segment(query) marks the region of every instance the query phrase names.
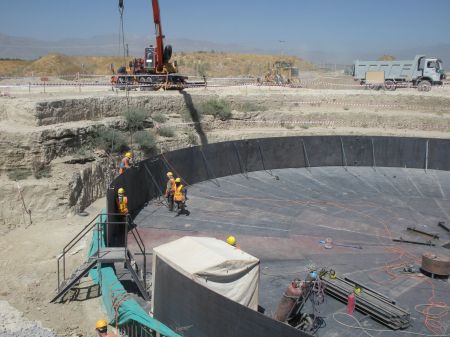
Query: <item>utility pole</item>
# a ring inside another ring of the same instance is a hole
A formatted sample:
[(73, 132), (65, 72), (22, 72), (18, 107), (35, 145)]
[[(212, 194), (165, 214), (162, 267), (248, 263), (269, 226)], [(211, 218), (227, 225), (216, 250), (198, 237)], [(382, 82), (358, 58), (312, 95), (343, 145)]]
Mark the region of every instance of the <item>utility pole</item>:
[[(284, 54), (283, 45), (281, 45), (280, 52), (281, 52), (281, 56), (285, 55)], [(283, 40), (280, 40), (278, 42), (281, 44), (283, 44), (287, 41)]]

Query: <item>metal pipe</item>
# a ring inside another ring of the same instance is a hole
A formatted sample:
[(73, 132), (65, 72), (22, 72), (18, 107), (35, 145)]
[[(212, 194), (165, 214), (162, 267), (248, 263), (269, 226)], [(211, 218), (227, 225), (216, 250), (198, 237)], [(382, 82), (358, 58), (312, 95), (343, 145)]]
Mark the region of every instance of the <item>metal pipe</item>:
[(436, 239), (439, 239), (439, 235), (427, 232), (423, 230), (418, 229), (414, 227), (407, 227), (407, 230), (412, 231), (429, 236)]
[(448, 232), (450, 233), (450, 228), (449, 228), (446, 226), (444, 221), (439, 221), (438, 224), (438, 226), (442, 228)]
[(59, 293), (60, 290), (60, 267), (59, 258), (57, 261), (57, 269), (58, 285), (57, 287)]
[(310, 164), (307, 153), (305, 144), (303, 138), (302, 139), (302, 144), (303, 150), (305, 161), (305, 166), (306, 168), (310, 168)]
[(432, 246), (436, 246), (435, 244), (430, 241), (426, 242), (422, 242), (416, 241), (405, 240), (401, 238), (399, 239), (392, 239), (392, 241), (397, 242), (409, 243), (414, 244), (421, 245)]
[(375, 171), (376, 168), (375, 152), (374, 149), (374, 142), (373, 138), (371, 138), (372, 150), (372, 166)]

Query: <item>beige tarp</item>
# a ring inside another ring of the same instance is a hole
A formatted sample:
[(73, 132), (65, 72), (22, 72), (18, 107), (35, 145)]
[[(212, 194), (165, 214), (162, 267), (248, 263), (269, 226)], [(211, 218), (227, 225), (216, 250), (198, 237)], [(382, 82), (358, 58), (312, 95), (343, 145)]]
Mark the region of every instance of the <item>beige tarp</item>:
[[(231, 246), (225, 242), (214, 238), (204, 237), (191, 237), (187, 236), (157, 247), (153, 248), (153, 278), (159, 271), (155, 270), (156, 256), (179, 272), (200, 284), (224, 296), (250, 308), (257, 310), (258, 304), (259, 260), (241, 250)], [(153, 281), (153, 287), (159, 286)]]

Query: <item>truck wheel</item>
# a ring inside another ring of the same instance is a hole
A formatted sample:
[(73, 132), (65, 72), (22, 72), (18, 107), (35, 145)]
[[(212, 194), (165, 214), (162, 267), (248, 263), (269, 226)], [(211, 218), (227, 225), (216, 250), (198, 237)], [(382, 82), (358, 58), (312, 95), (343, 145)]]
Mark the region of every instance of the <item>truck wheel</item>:
[(386, 82), (385, 80), (385, 84), (384, 86), (386, 90), (391, 91), (395, 91), (396, 89), (396, 85), (394, 81), (388, 80)]
[(419, 92), (420, 91), (427, 92), (431, 90), (431, 82), (427, 80), (422, 80), (424, 81), (419, 82), (418, 87), (417, 87)]

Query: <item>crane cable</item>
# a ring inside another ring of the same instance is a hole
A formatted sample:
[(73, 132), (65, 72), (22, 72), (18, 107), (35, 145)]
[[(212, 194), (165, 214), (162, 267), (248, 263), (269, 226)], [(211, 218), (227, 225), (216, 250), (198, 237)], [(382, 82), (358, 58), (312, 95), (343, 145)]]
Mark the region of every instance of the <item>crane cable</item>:
[(119, 35), (119, 54), (121, 54), (122, 52), (123, 51), (123, 59), (125, 65), (126, 51), (125, 45), (124, 26), (123, 21), (124, 5), (123, 0), (119, 0), (118, 7), (119, 12), (120, 16)]
[[(128, 55), (126, 48), (125, 41), (124, 26), (123, 22), (124, 4), (124, 0), (119, 0), (118, 7), (119, 12), (120, 16), (119, 39), (119, 55), (121, 52), (121, 46), (123, 49), (123, 66), (127, 67), (126, 66), (126, 58)], [(129, 109), (129, 91), (127, 87), (125, 91), (126, 93), (127, 105), (127, 109)]]

